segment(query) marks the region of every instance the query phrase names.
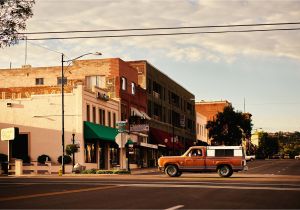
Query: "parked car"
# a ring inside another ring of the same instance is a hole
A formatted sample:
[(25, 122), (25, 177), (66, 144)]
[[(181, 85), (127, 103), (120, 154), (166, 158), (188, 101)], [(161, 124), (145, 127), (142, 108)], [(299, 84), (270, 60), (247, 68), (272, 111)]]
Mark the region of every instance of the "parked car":
[(246, 162), (244, 154), (243, 147), (239, 146), (193, 146), (188, 149), (183, 155), (179, 156), (169, 156), (159, 157), (158, 162), (159, 170), (166, 173), (169, 177), (179, 177), (184, 172), (217, 172), (220, 177), (230, 177), (233, 173), (238, 171), (247, 170)]
[(279, 154), (274, 154), (274, 155), (270, 157), (273, 159), (281, 159), (281, 155)]
[(295, 159), (299, 160), (300, 159), (300, 155), (296, 155), (298, 156), (295, 156)]
[(245, 157), (246, 161), (254, 161), (255, 159), (255, 155), (246, 155)]

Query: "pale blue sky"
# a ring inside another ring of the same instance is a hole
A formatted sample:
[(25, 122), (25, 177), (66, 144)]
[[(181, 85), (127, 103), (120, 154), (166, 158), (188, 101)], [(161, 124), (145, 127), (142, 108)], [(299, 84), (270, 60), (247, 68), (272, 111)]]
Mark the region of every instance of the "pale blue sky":
[[(36, 66), (60, 65), (60, 54), (36, 46), (36, 44), (43, 46), (55, 51), (62, 52), (71, 58), (88, 52), (101, 51), (104, 58), (119, 57), (124, 60), (147, 60), (156, 67), (190, 91), (195, 94), (197, 100), (229, 100), (237, 110), (243, 111), (243, 102), (245, 97), (246, 105), (246, 111), (253, 114), (254, 128), (262, 128), (266, 131), (300, 131), (300, 31), (292, 31), (280, 32), (270, 32), (244, 33), (209, 35), (191, 35), (167, 37), (151, 37), (74, 40), (38, 41), (28, 43), (28, 56), (27, 63)], [(157, 0), (129, 0), (125, 1), (117, 0), (36, 0), (33, 18), (28, 21), (27, 32), (44, 31), (77, 30), (113, 29), (159, 27), (194, 26), (262, 23), (285, 22), (300, 22), (300, 1), (237, 1)], [(19, 67), (24, 64), (24, 42), (19, 42), (21, 44), (0, 50), (0, 68), (8, 68), (11, 61), (13, 67)]]

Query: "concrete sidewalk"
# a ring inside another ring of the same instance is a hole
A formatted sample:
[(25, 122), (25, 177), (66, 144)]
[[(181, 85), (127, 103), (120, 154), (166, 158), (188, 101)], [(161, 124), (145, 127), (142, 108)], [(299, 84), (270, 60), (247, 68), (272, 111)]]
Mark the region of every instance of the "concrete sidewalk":
[[(149, 174), (149, 175), (153, 174), (157, 174), (161, 173), (159, 172), (158, 168), (137, 168), (135, 169), (131, 169), (131, 174), (125, 174), (128, 175), (145, 175)], [(53, 177), (59, 176), (58, 173), (46, 174), (48, 173), (42, 173), (40, 174), (23, 174), (19, 177), (50, 177), (48, 176)], [(107, 176), (113, 176), (118, 174), (81, 174), (67, 173), (63, 175), (63, 177), (67, 177), (69, 176), (73, 177), (80, 176), (100, 176), (98, 175)], [(20, 176), (12, 175), (5, 175), (1, 174), (0, 177), (18, 177)]]
[(131, 174), (134, 175), (144, 174), (155, 173), (159, 173), (159, 172), (158, 168), (139, 168), (137, 169), (131, 169)]

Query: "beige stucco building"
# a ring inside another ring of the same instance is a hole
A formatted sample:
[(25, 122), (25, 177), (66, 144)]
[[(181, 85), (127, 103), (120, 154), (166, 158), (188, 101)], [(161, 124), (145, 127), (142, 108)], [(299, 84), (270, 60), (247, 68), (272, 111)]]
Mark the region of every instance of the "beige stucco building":
[[(59, 87), (43, 87), (19, 88), (1, 88), (0, 101), (0, 108), (1, 112), (0, 119), (0, 129), (11, 127), (18, 127), (20, 134), (20, 140), (13, 142), (11, 140), (10, 153), (11, 158), (21, 158), (28, 155), (32, 161), (36, 161), (39, 155), (46, 154), (51, 158), (51, 162), (56, 163), (59, 156), (62, 155), (62, 123), (61, 104), (62, 96)], [(88, 139), (85, 128), (91, 124), (100, 124), (105, 125), (107, 129), (115, 130), (115, 122), (119, 120), (120, 114), (120, 104), (118, 100), (104, 98), (98, 96), (103, 96), (107, 93), (100, 88), (94, 87), (92, 90), (85, 88), (80, 82), (74, 86), (66, 86), (64, 95), (65, 107), (64, 119), (65, 121), (65, 145), (72, 144), (72, 134), (75, 134), (75, 143), (80, 146), (79, 151), (75, 156), (75, 162), (90, 168), (96, 168), (109, 169), (113, 167), (114, 161), (119, 163), (121, 167), (125, 167), (124, 157), (120, 156), (119, 147), (115, 141)], [(0, 141), (0, 153), (8, 154), (8, 145), (7, 141)], [(71, 167), (67, 167), (67, 172), (70, 172)]]

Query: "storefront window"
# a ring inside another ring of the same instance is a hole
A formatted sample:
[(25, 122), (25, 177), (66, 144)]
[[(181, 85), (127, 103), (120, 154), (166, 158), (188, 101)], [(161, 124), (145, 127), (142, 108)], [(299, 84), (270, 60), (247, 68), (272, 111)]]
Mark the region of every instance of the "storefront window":
[(139, 159), (140, 161), (140, 149), (138, 148), (128, 148), (129, 150), (129, 160), (130, 164), (138, 164), (140, 163)]
[(85, 146), (85, 162), (88, 163), (96, 163), (96, 144), (94, 143), (86, 143)]
[(117, 165), (119, 165), (119, 150), (120, 149), (116, 148), (111, 147), (110, 150), (110, 157), (112, 166)]

